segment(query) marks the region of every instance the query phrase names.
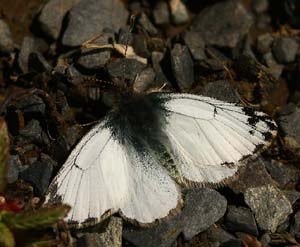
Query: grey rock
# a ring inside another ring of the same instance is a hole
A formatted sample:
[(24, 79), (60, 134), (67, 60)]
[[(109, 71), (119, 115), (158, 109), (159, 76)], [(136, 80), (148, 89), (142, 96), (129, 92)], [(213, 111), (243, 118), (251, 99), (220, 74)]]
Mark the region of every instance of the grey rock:
[(147, 32), (152, 36), (153, 36), (157, 35), (158, 31), (155, 27), (151, 22), (145, 13), (142, 13), (139, 19), (139, 23), (143, 28), (143, 29)]
[(279, 184), (280, 188), (284, 188), (290, 184), (296, 184), (300, 178), (300, 171), (298, 170), (294, 167), (287, 165), (275, 160), (271, 160), (264, 163), (266, 167), (266, 168), (271, 175), (273, 179), (277, 181)]
[(257, 38), (257, 46), (256, 46), (258, 51), (262, 54), (264, 54), (271, 51), (272, 47), (272, 44), (274, 40), (273, 36), (269, 33), (264, 33), (266, 34), (259, 35)]
[(11, 32), (8, 26), (4, 20), (0, 19), (0, 51), (3, 52), (12, 52), (14, 48), (14, 43), (13, 41)]
[(299, 211), (297, 212), (296, 212), (293, 218), (293, 222), (290, 228), (290, 233), (294, 235), (298, 233), (299, 235), (300, 229), (300, 211)]
[(189, 31), (185, 33), (183, 38), (184, 38), (185, 43), (188, 47), (192, 55), (195, 60), (203, 60), (207, 58), (205, 52), (205, 44), (201, 37), (201, 35), (197, 32), (191, 31)]
[(43, 7), (38, 18), (41, 28), (44, 32), (44, 33), (55, 40), (60, 36), (63, 20), (68, 11), (74, 6), (81, 1), (79, 0), (51, 0), (46, 2), (46, 3)]
[(43, 53), (44, 52), (48, 49), (48, 45), (41, 39), (30, 37), (26, 36), (28, 37), (24, 37), (20, 50), (19, 56), (18, 59), (18, 64), (21, 69), (23, 73), (27, 73), (29, 70), (29, 60), (30, 54), (37, 52)]
[(161, 83), (169, 83), (164, 73), (160, 64), (164, 57), (164, 53), (155, 51), (151, 53), (151, 59), (153, 67), (154, 70), (156, 75), (155, 77), (158, 84)]
[(130, 32), (128, 28), (121, 28), (118, 33), (118, 44), (131, 45), (132, 43), (133, 38), (133, 34)]
[(264, 54), (263, 57), (264, 62), (268, 67), (267, 69), (270, 74), (274, 76), (274, 78), (279, 79), (279, 78), (281, 75), (284, 68), (284, 66), (278, 63), (274, 57), (272, 52), (268, 52)]
[(31, 71), (39, 73), (46, 72), (50, 72), (52, 71), (52, 67), (40, 52), (34, 52), (30, 54), (28, 58), (28, 70)]
[(278, 123), (285, 135), (284, 140), (286, 144), (289, 148), (299, 148), (300, 146), (300, 127), (298, 123), (299, 123), (300, 119), (300, 106), (298, 106), (292, 103), (290, 103), (285, 106), (282, 109), (279, 114)]
[(122, 219), (117, 217), (111, 217), (107, 226), (106, 227), (104, 232), (91, 232), (86, 233), (77, 241), (76, 246), (77, 247), (84, 247), (88, 246), (99, 247), (121, 247), (122, 245), (122, 230), (123, 228)]
[(262, 246), (263, 247), (269, 247), (269, 244), (271, 240), (271, 235), (270, 237), (269, 233), (265, 233), (260, 237), (259, 241), (261, 242)]
[[(110, 58), (111, 53), (110, 49), (92, 48), (84, 48), (81, 50), (81, 54), (77, 62), (77, 63), (85, 68), (90, 69), (97, 69), (104, 66), (108, 61)], [(105, 45), (108, 44), (114, 39), (113, 34), (109, 33), (103, 33), (103, 35), (93, 42), (93, 44), (101, 46), (101, 45)]]
[(299, 45), (295, 39), (291, 38), (283, 37), (281, 37), (274, 40), (272, 50), (275, 57), (279, 63), (286, 63), (293, 62), (295, 59), (299, 46)]
[(293, 212), (292, 207), (289, 201), (280, 190), (271, 185), (262, 186), (254, 188), (250, 188), (244, 193), (245, 201), (250, 208), (254, 212), (256, 220), (259, 226), (263, 230), (268, 230), (272, 232), (275, 232), (278, 226), (286, 220), (289, 215)]
[(31, 96), (21, 98), (21, 99), (16, 102), (16, 108), (22, 111), (26, 116), (39, 115), (44, 115), (46, 107), (42, 99), (39, 97), (35, 95), (31, 95)]
[(240, 100), (237, 96), (229, 81), (225, 80), (218, 80), (220, 81), (215, 81), (207, 83), (203, 88), (201, 92), (201, 95), (210, 97), (227, 102), (234, 103), (238, 103), (241, 101)]
[(8, 183), (13, 183), (18, 179), (19, 173), (23, 170), (25, 166), (22, 166), (22, 164), (18, 155), (10, 155), (8, 160), (7, 163), (7, 169), (6, 178)]
[(154, 70), (150, 67), (149, 67), (145, 69), (140, 73), (138, 74), (134, 82), (133, 87), (135, 91), (140, 92), (146, 92), (146, 90), (155, 85), (155, 74)]
[(300, 197), (300, 192), (295, 190), (285, 190), (281, 192), (283, 192), (283, 193), (287, 198), (290, 202), (292, 206)]
[(260, 13), (257, 15), (256, 16), (255, 25), (256, 23), (256, 28), (261, 30), (265, 30), (269, 28), (271, 24), (272, 20), (272, 19), (269, 13), (267, 12), (265, 13)]
[(228, 240), (228, 241), (221, 244), (220, 247), (242, 247), (243, 245), (241, 240), (239, 239), (230, 239), (232, 240)]
[(42, 154), (40, 159), (35, 162), (31, 165), (27, 169), (20, 173), (20, 178), (26, 181), (31, 183), (34, 187), (39, 195), (43, 195), (47, 190), (49, 185), (52, 174), (53, 167), (56, 165), (56, 162), (52, 160), (48, 155)]
[(113, 77), (118, 77), (128, 79), (132, 81), (133, 81), (138, 74), (146, 67), (146, 65), (134, 59), (127, 59), (123, 58), (121, 59), (117, 59), (109, 64), (107, 67), (108, 73)]
[(252, 9), (257, 13), (262, 13), (267, 11), (269, 7), (269, 3), (268, 0), (253, 0), (252, 3)]
[(19, 130), (20, 135), (33, 142), (34, 143), (39, 144), (43, 144), (48, 145), (49, 143), (49, 139), (46, 133), (42, 129), (38, 120), (33, 119), (31, 120), (30, 120), (24, 128)]
[(241, 207), (230, 206), (229, 205), (227, 214), (225, 218), (225, 224), (228, 230), (230, 231), (237, 232), (241, 232), (248, 233), (255, 236), (258, 236), (258, 231), (254, 216), (251, 211), (247, 208)]
[[(245, 161), (245, 167), (241, 167), (239, 175), (237, 179), (229, 184), (228, 187), (229, 187), (237, 194), (241, 193), (245, 193), (249, 188), (265, 186), (268, 185), (273, 184), (273, 181), (271, 177), (267, 171), (264, 165), (264, 161), (265, 162), (262, 158), (259, 158), (254, 160), (250, 159)], [(253, 179), (253, 178), (257, 178), (258, 179)]]
[(249, 14), (240, 1), (232, 0), (227, 0), (215, 4), (205, 9), (198, 14), (195, 19), (192, 28), (194, 30), (200, 32), (201, 35), (204, 41), (207, 45), (217, 45), (215, 46), (234, 48), (245, 34), (247, 34), (253, 22), (253, 17)]
[(52, 158), (56, 161), (61, 164), (64, 163), (69, 154), (70, 150), (70, 146), (67, 141), (65, 137), (60, 135), (54, 140), (56, 141), (51, 142), (51, 145), (49, 151)]
[(179, 44), (176, 44), (172, 50), (171, 51), (171, 64), (175, 79), (176, 79), (177, 84), (182, 91), (185, 91), (191, 88), (191, 87), (194, 82), (194, 65), (190, 54), (187, 47)]
[(169, 8), (167, 3), (164, 1), (158, 1), (155, 6), (153, 10), (153, 16), (155, 24), (160, 25), (168, 24), (170, 20)]
[(65, 32), (63, 36), (62, 43), (67, 46), (77, 46), (101, 33), (105, 29), (111, 29), (117, 32), (121, 27), (126, 25), (126, 22), (128, 17), (128, 13), (123, 4), (120, 0), (104, 0), (100, 1), (96, 0), (82, 0), (70, 10), (69, 15), (69, 22)]
[(180, 0), (170, 0), (169, 3), (172, 21), (175, 25), (179, 25), (187, 23), (189, 20), (189, 15), (186, 7), (182, 1)]
[(190, 240), (200, 232), (207, 230), (209, 227), (223, 216), (226, 210), (227, 202), (225, 198), (216, 191), (208, 188), (204, 188), (200, 189), (188, 190), (185, 199), (185, 207), (176, 215), (156, 226), (148, 229), (125, 228), (123, 232), (124, 238), (128, 241), (139, 247), (140, 246), (147, 247), (156, 246), (169, 247), (177, 238), (180, 233), (183, 232), (185, 240)]
[(215, 226), (217, 225), (212, 225), (206, 232), (207, 237), (210, 241), (211, 242), (220, 244), (228, 241), (232, 239), (235, 239), (235, 237), (231, 234), (226, 231), (223, 228), (219, 227)]

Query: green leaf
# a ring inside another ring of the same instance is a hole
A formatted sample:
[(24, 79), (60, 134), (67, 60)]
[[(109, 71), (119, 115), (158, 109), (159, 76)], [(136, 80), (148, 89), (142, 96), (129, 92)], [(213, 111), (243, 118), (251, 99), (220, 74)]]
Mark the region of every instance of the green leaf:
[(6, 185), (6, 162), (8, 157), (9, 151), (9, 141), (6, 123), (5, 122), (1, 117), (0, 120), (0, 192), (4, 192)]
[(14, 237), (12, 233), (8, 227), (4, 224), (1, 221), (0, 224), (0, 246), (7, 247), (13, 247), (15, 246), (15, 242)]
[(70, 209), (69, 205), (60, 205), (50, 208), (40, 208), (34, 211), (29, 211), (18, 213), (14, 213), (8, 212), (2, 215), (2, 220), (9, 228), (22, 229), (39, 229), (51, 226), (59, 220), (64, 218)]

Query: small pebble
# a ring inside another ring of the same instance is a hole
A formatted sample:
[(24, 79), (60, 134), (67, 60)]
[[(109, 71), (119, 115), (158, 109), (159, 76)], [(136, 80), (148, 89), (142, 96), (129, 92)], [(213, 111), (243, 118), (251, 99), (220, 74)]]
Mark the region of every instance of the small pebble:
[(274, 40), (272, 50), (275, 57), (279, 63), (286, 63), (293, 62), (295, 59), (299, 46), (298, 42), (295, 39), (291, 38), (281, 37)]
[(250, 188), (244, 193), (245, 201), (250, 208), (254, 212), (256, 220), (259, 226), (263, 230), (267, 230), (273, 232), (275, 232), (278, 226), (286, 220), (289, 215), (293, 212), (292, 207), (289, 201), (280, 190), (271, 185), (268, 185), (259, 187)]
[(176, 44), (172, 50), (171, 53), (171, 63), (174, 74), (177, 84), (182, 91), (186, 91), (189, 90), (194, 82), (194, 65), (190, 54), (187, 47), (179, 44)]
[(12, 52), (14, 48), (14, 41), (13, 41), (11, 32), (9, 27), (3, 19), (0, 19), (0, 51), (6, 53)]
[(238, 232), (236, 231), (252, 234), (250, 235), (258, 236), (258, 231), (254, 216), (250, 210), (250, 209), (242, 207), (230, 206), (229, 205), (227, 214), (225, 218), (225, 224), (228, 230), (234, 232)]
[(205, 52), (205, 44), (201, 37), (201, 35), (197, 32), (189, 31), (185, 33), (183, 38), (184, 38), (185, 43), (189, 49), (192, 55), (195, 60), (203, 60), (207, 58)]
[(28, 140), (32, 142), (37, 144), (41, 144), (48, 145), (50, 141), (47, 135), (42, 128), (38, 120), (33, 119), (29, 121), (25, 127), (25, 128), (19, 130), (20, 135), (24, 137)]
[(60, 35), (63, 22), (63, 20), (70, 9), (78, 3), (81, 1), (79, 0), (50, 0), (46, 2), (46, 3), (43, 7), (40, 13), (38, 18), (40, 26), (44, 33), (48, 36), (55, 40), (58, 39), (59, 35)]
[(253, 0), (252, 3), (252, 9), (257, 13), (262, 13), (267, 11), (269, 7), (269, 3), (268, 0)]
[(155, 24), (160, 25), (164, 25), (169, 23), (170, 21), (170, 17), (168, 4), (164, 1), (157, 1), (153, 11), (153, 16)]
[(192, 29), (195, 31), (200, 32), (202, 38), (207, 45), (214, 45), (222, 47), (234, 48), (245, 34), (247, 34), (253, 22), (253, 19), (251, 15), (244, 7), (240, 1), (230, 0), (226, 0), (217, 3), (201, 11), (196, 17), (193, 24)]
[(266, 34), (259, 35), (257, 38), (257, 45), (256, 47), (258, 51), (262, 54), (264, 54), (271, 51), (272, 47), (272, 44), (274, 40), (273, 36), (269, 33), (264, 33)]
[(153, 36), (157, 35), (158, 31), (155, 27), (151, 22), (145, 13), (142, 13), (140, 17), (139, 16), (139, 21), (138, 21), (139, 23), (143, 28), (149, 35)]
[(50, 183), (50, 180), (52, 176), (52, 171), (54, 166), (56, 166), (56, 162), (51, 159), (48, 155), (44, 154), (42, 154), (40, 159), (35, 162), (32, 164), (25, 170), (20, 173), (20, 178), (26, 181), (31, 183), (34, 187), (36, 191), (39, 195), (44, 195), (46, 192)]
[(175, 25), (181, 25), (187, 23), (189, 20), (189, 15), (186, 7), (182, 1), (180, 0), (170, 0), (169, 3), (171, 15), (172, 21)]

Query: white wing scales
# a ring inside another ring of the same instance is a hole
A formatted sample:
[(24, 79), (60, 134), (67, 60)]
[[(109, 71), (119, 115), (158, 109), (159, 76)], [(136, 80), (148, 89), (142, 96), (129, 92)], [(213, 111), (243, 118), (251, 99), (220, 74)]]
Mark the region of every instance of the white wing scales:
[[(167, 216), (171, 210), (177, 207), (181, 197), (178, 187), (167, 171), (151, 154), (155, 152), (145, 148), (138, 151), (133, 145), (119, 143), (106, 125), (107, 120), (103, 120), (85, 135), (72, 152), (51, 185), (45, 202), (51, 204), (58, 202), (69, 204), (73, 207), (67, 217), (67, 221), (75, 223), (79, 226), (83, 226), (90, 221), (94, 223), (100, 221), (109, 215), (118, 211), (126, 218), (146, 224)], [(259, 145), (269, 145), (267, 138), (276, 135), (276, 124), (263, 113), (252, 111), (240, 106), (206, 97), (186, 94), (168, 94), (158, 93), (153, 95), (164, 100), (162, 113), (166, 123), (161, 130), (169, 139), (164, 145), (169, 145), (177, 169), (182, 177), (182, 181), (189, 182), (218, 184), (235, 175), (238, 169), (240, 160), (256, 151)]]
[(158, 97), (167, 98), (165, 105), (167, 113), (167, 122), (164, 130), (169, 138), (172, 148), (172, 150), (178, 164), (180, 172), (185, 180), (204, 184), (209, 183), (217, 184), (232, 176), (237, 172), (240, 160), (247, 156), (253, 154), (258, 146), (266, 145), (270, 142), (266, 138), (268, 135), (273, 137), (276, 133), (276, 126), (274, 122), (263, 113), (252, 111), (247, 113), (244, 107), (206, 97), (186, 94), (157, 94)]
[(72, 206), (72, 210), (69, 213), (66, 219), (69, 223), (73, 223), (79, 226), (83, 226), (85, 224), (98, 222), (107, 216), (120, 210), (124, 217), (143, 223), (153, 223), (156, 219), (166, 217), (172, 209), (176, 208), (181, 197), (177, 186), (173, 180), (168, 176), (167, 172), (146, 153), (142, 155), (136, 151), (133, 147), (125, 147), (112, 137), (110, 130), (104, 126), (105, 120), (102, 123), (95, 126), (77, 145), (50, 186), (49, 192), (46, 199), (46, 203), (55, 203), (58, 201)]

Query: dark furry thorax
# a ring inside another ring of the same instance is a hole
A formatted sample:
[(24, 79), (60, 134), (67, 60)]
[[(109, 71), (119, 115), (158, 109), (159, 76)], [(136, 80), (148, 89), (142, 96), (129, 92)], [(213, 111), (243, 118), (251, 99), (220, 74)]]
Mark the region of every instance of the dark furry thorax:
[(116, 103), (108, 117), (108, 121), (109, 127), (112, 131), (114, 137), (123, 143), (125, 139), (126, 140), (130, 140), (134, 142), (141, 138), (146, 139), (152, 139), (160, 135), (160, 130), (164, 124), (164, 120), (162, 112), (161, 112), (164, 108), (164, 101), (159, 99), (153, 95), (150, 94), (148, 95), (132, 92), (126, 92), (119, 94), (119, 98), (117, 98), (115, 102)]

